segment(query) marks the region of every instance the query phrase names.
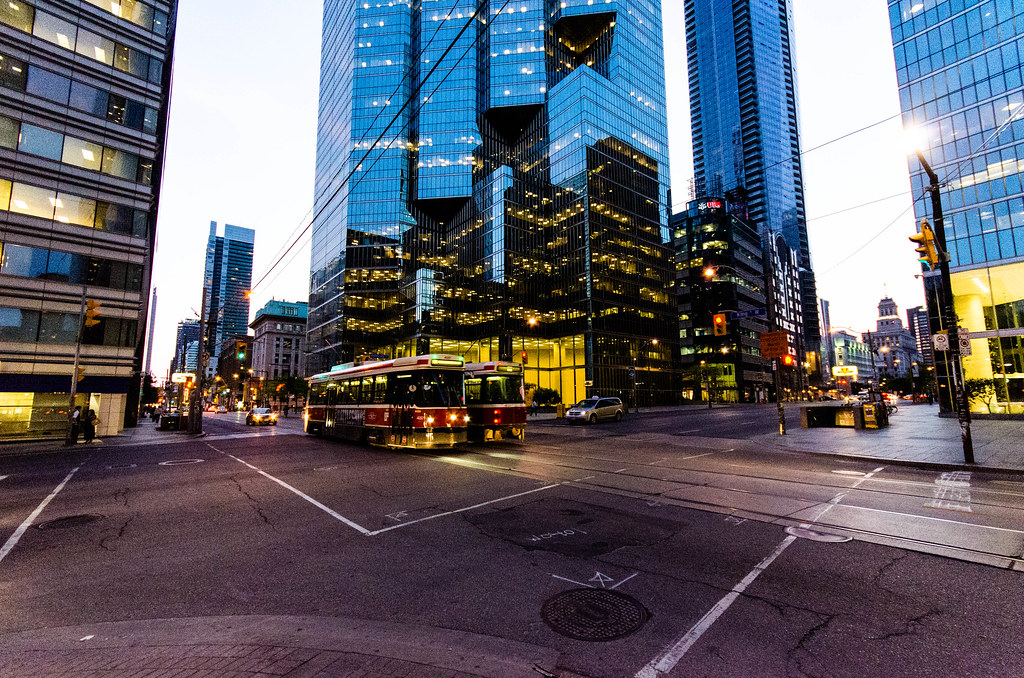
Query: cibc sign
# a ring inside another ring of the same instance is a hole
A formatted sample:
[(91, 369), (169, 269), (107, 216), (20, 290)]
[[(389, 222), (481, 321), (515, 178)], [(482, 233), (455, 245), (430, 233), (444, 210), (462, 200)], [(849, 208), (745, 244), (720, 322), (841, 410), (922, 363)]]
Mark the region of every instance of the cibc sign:
[(698, 211), (703, 212), (716, 210), (720, 210), (724, 207), (722, 201), (718, 200), (704, 200), (697, 203), (697, 207)]

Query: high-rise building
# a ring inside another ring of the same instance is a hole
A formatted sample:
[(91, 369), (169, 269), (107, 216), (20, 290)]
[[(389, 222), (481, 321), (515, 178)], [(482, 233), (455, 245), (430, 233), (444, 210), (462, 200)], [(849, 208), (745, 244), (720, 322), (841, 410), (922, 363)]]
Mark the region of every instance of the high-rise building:
[(590, 0), (523, 0), (512, 5), (454, 0), (368, 4), (329, 0), (325, 4), (307, 349), (311, 373), (365, 354), (461, 353), (469, 359), (513, 358), (526, 364), (526, 381), (557, 390), (566, 403), (591, 392), (664, 401), (676, 397), (670, 373), (677, 333), (668, 214), (669, 183), (660, 2), (632, 0), (595, 4)]
[(721, 198), (711, 197), (689, 203), (685, 212), (674, 214), (671, 219), (677, 256), (677, 288), (679, 292), (679, 333), (684, 392), (696, 401), (697, 390), (711, 390), (710, 398), (720, 402), (761, 402), (774, 387), (770, 362), (759, 355), (759, 335), (767, 329), (765, 309), (766, 297), (761, 241), (758, 232), (731, 213), (729, 203)]
[(789, 332), (798, 352), (798, 364), (808, 363), (813, 376), (820, 376), (821, 333), (815, 280), (811, 264), (806, 224), (794, 64), (790, 0), (684, 0), (696, 197), (724, 195), (741, 214), (741, 218), (759, 232), (770, 269), (789, 268), (794, 253), (799, 286), (797, 304), (791, 305), (784, 288), (774, 295), (773, 325)]
[(252, 342), (252, 369), (257, 378), (262, 377), (269, 381), (277, 381), (290, 376), (304, 377), (304, 343), (307, 313), (307, 303), (271, 300), (255, 313), (255, 317), (251, 325), (254, 335)]
[(175, 372), (185, 372), (185, 355), (189, 344), (199, 340), (200, 329), (198, 320), (183, 320), (178, 323), (175, 345), (175, 351), (170, 365), (168, 377)]
[(204, 281), (204, 290), (206, 310), (206, 350), (209, 355), (206, 376), (211, 377), (217, 373), (218, 358), (226, 342), (238, 335), (246, 335), (248, 331), (249, 297), (251, 286), (255, 230), (226, 224), (222, 236), (217, 235), (217, 222), (211, 222), (207, 248)]
[(908, 327), (915, 339), (923, 365), (934, 368), (935, 363), (932, 342), (932, 337), (930, 329), (927, 310), (923, 305), (910, 308), (906, 311)]
[[(904, 127), (920, 129), (924, 147), (921, 152), (939, 179), (946, 244), (950, 258), (951, 286), (958, 322), (970, 332), (972, 354), (962, 358), (965, 379), (992, 379), (997, 400), (992, 413), (1024, 412), (1024, 215), (1024, 190), (1021, 179), (1024, 162), (1024, 88), (1021, 63), (1024, 56), (1024, 3), (983, 0), (952, 0), (945, 2), (889, 0), (889, 12)], [(915, 217), (933, 219), (928, 177), (916, 157), (909, 158)], [(938, 272), (924, 272), (931, 332), (946, 328), (936, 303)], [(952, 408), (946, 359), (937, 354), (935, 367), (941, 409), (948, 411)], [(991, 410), (984, 402), (974, 404), (983, 413)]]
[(149, 294), (170, 87), (176, 0), (109, 2), (101, 0), (16, 0), (0, 3), (0, 362), (0, 435), (60, 435), (66, 426), (83, 296), (100, 304), (99, 322), (81, 332), (81, 360), (85, 377), (76, 383), (76, 404), (96, 410), (102, 423), (99, 433), (105, 436), (137, 423)]

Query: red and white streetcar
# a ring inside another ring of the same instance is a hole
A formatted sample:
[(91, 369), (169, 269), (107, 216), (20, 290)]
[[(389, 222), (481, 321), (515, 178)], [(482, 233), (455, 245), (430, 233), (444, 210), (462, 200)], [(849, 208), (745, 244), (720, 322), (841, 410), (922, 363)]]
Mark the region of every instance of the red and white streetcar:
[(486, 441), (506, 439), (524, 439), (527, 414), (525, 399), (523, 365), (511, 362), (495, 361), (467, 364), (465, 368), (466, 401), (469, 412), (469, 438), (473, 441)]
[(463, 358), (455, 355), (435, 354), (373, 362), (353, 363), (335, 366), (332, 371), (309, 377), (309, 391), (304, 415), (304, 430), (310, 434), (363, 441), (389, 447), (423, 448), (450, 447), (467, 441), (469, 416), (465, 403)]

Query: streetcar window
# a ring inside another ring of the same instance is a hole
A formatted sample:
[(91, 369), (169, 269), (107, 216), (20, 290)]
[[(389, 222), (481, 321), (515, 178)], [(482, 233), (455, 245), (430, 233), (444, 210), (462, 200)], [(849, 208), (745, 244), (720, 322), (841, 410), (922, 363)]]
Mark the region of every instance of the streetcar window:
[(338, 383), (329, 383), (326, 389), (324, 405), (331, 406), (338, 404), (338, 396), (337, 398), (338, 387)]
[(325, 405), (326, 384), (322, 382), (319, 383), (312, 384), (311, 383), (307, 400), (308, 405)]
[(374, 382), (373, 377), (367, 376), (362, 379), (359, 403), (366, 404), (374, 402)]
[(486, 385), (486, 402), (490, 404), (499, 404), (520, 403), (524, 402), (524, 397), (522, 388), (523, 384), (522, 376), (516, 375), (487, 376)]
[(464, 376), (463, 372), (449, 371), (439, 371), (434, 373), (434, 381), (442, 401), (441, 404), (450, 407), (465, 406), (464, 389)]
[(385, 403), (387, 395), (387, 383), (388, 379), (386, 375), (380, 375), (375, 378), (373, 401), (375, 403)]
[(474, 404), (483, 402), (482, 397), (482, 387), (483, 379), (476, 377), (470, 377), (465, 379), (465, 391), (467, 404)]

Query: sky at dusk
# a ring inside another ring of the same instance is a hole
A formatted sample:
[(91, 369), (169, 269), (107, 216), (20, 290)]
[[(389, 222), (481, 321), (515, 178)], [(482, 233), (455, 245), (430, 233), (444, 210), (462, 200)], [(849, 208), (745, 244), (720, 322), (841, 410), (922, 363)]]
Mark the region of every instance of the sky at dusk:
[[(158, 297), (152, 371), (162, 380), (173, 352), (177, 321), (197, 317), (200, 304), (206, 244), (210, 221), (254, 228), (256, 234), (251, 315), (271, 298), (305, 302), (308, 294), (309, 232), (268, 276), (270, 265), (309, 223), (313, 197), (322, 3), (292, 2), (282, 14), (281, 3), (266, 0), (221, 0), (215, 3), (179, 3), (169, 133), (160, 203), (154, 282)], [(887, 294), (895, 299), (901, 311), (924, 302), (914, 247), (906, 238), (915, 232), (886, 3), (858, 3), (854, 12), (848, 4), (793, 0), (797, 78), (809, 239), (819, 296), (830, 301), (833, 328), (874, 329), (878, 300)], [(692, 166), (682, 0), (666, 0), (663, 5), (673, 211), (681, 211), (688, 197)]]

